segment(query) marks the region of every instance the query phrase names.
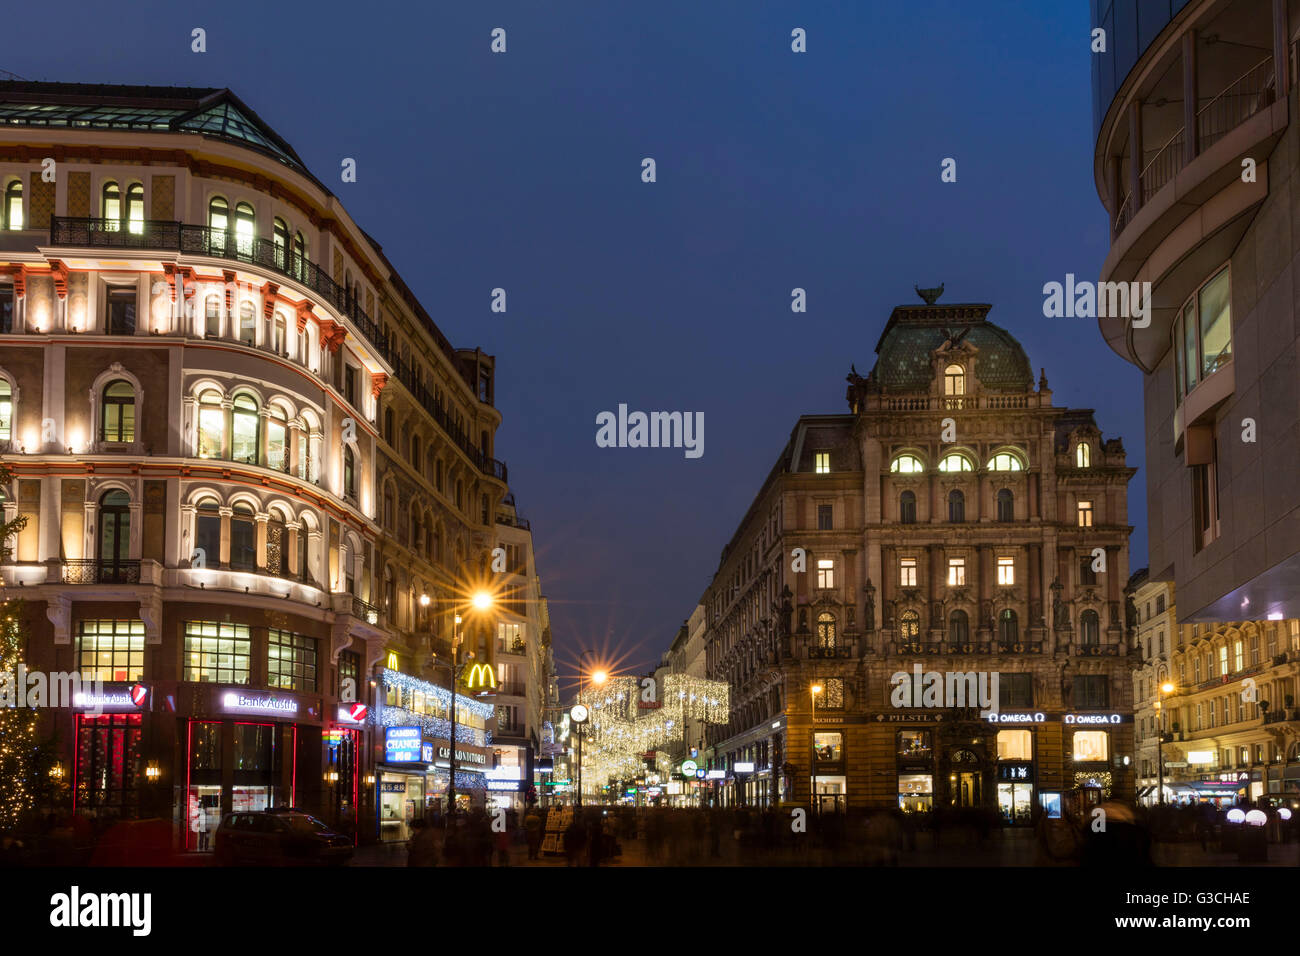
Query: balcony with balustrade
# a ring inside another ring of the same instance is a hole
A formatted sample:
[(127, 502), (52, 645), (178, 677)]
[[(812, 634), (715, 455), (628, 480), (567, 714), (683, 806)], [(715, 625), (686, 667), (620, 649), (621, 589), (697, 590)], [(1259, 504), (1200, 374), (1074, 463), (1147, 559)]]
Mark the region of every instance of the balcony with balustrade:
[[(1211, 269), (1229, 257), (1268, 192), (1268, 159), (1288, 123), (1287, 91), (1293, 79), (1295, 50), (1285, 32), (1279, 32), (1271, 4), (1248, 0), (1190, 3), (1149, 42), (1109, 101), (1102, 100), (1093, 174), (1110, 219), (1111, 247), (1100, 273), (1101, 282), (1152, 282), (1151, 323), (1135, 331), (1131, 316), (1098, 317), (1102, 332), (1115, 352), (1141, 367), (1151, 370), (1167, 348), (1170, 327), (1180, 306)], [(1246, 159), (1254, 176), (1242, 175)]]

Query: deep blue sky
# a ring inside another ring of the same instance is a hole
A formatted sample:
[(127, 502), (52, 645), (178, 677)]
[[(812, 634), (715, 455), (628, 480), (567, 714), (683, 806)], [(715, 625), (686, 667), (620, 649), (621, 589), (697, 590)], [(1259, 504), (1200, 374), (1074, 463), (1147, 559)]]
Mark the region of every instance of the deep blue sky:
[[(560, 662), (570, 670), (584, 646), (611, 651), (639, 670), (658, 658), (709, 582), (717, 560), (801, 413), (841, 412), (849, 362), (865, 373), (891, 307), (917, 300), (912, 287), (947, 283), (943, 302), (993, 302), (990, 318), (1020, 338), (1035, 370), (1045, 365), (1057, 403), (1094, 408), (1105, 437), (1122, 436), (1132, 465), (1142, 466), (1140, 374), (1106, 349), (1093, 320), (1043, 318), (1041, 286), (1070, 272), (1094, 279), (1106, 250), (1106, 219), (1093, 187), (1087, 4), (1004, 2), (724, 2), (260, 3), (133, 2), (128, 8), (74, 0), (56, 5), (15, 4), (7, 11), (8, 43), (0, 67), (32, 80), (230, 87), (290, 142), (387, 254), (454, 344), (497, 355), (498, 456), (506, 459), (521, 512), (531, 519)], [(704, 411), (705, 456), (693, 461), (674, 450), (598, 450), (594, 416), (623, 402), (633, 409)], [(1144, 474), (1130, 484), (1133, 568), (1145, 565)], [(339, 183), (339, 161), (356, 157), (359, 182)], [(808, 314), (790, 313), (792, 287), (808, 290)], [(507, 289), (508, 313), (489, 312), (490, 289)], [(958, 159), (958, 183), (940, 183), (942, 158)], [(190, 30), (207, 29), (208, 53), (190, 53)], [(489, 52), (490, 30), (507, 29), (507, 54)], [(658, 161), (658, 183), (639, 181), (644, 156)], [(808, 53), (790, 52), (792, 28), (807, 30)]]

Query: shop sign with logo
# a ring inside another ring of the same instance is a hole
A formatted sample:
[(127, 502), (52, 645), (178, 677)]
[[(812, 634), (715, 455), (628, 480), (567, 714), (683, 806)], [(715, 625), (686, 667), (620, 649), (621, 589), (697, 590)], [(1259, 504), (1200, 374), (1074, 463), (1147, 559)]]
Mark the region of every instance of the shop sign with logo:
[[(142, 684), (137, 684), (127, 688), (115, 688), (102, 686), (98, 689), (87, 690), (78, 692), (73, 696), (73, 707), (78, 710), (101, 711), (124, 711), (138, 710), (148, 698), (148, 688)], [(88, 681), (84, 686), (90, 686)]]
[(388, 727), (385, 732), (385, 761), (391, 763), (417, 763), (422, 761), (423, 756), (422, 751), (421, 728), (417, 726)]
[(270, 694), (252, 694), (239, 691), (226, 691), (222, 697), (222, 704), (225, 711), (238, 713), (294, 717), (298, 715), (299, 703), (295, 698)]
[(1034, 776), (1032, 763), (1024, 762), (1017, 763), (999, 763), (997, 769), (997, 779), (1004, 781), (1031, 782)]
[[(459, 750), (456, 751), (456, 761), (461, 764), (470, 763), (481, 765), (487, 765), (486, 755), (474, 752)], [(438, 754), (440, 758), (450, 760), (450, 749), (446, 747), (439, 747)]]

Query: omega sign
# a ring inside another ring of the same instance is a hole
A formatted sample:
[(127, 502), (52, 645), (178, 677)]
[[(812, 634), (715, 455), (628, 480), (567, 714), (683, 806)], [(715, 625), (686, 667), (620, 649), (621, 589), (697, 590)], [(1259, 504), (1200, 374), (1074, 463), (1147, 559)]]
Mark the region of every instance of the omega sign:
[(1063, 717), (1063, 722), (1067, 724), (1118, 724), (1122, 722), (1121, 714), (1111, 714), (1107, 715), (1101, 714), (1068, 714)]
[(993, 723), (1016, 724), (1039, 723), (1047, 721), (1047, 715), (1042, 712), (1034, 712), (1032, 713), (996, 713), (988, 715), (988, 722)]

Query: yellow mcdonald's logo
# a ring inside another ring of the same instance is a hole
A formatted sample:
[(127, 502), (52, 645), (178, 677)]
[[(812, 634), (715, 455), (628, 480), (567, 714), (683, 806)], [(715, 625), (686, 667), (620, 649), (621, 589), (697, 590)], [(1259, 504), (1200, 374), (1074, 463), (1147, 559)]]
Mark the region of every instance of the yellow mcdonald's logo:
[(387, 656), (387, 668), (391, 670), (398, 670), (398, 655), (394, 652), (389, 652)]
[(470, 689), (495, 688), (496, 684), (495, 677), (491, 665), (484, 663), (475, 663), (467, 670), (465, 678), (465, 686)]

